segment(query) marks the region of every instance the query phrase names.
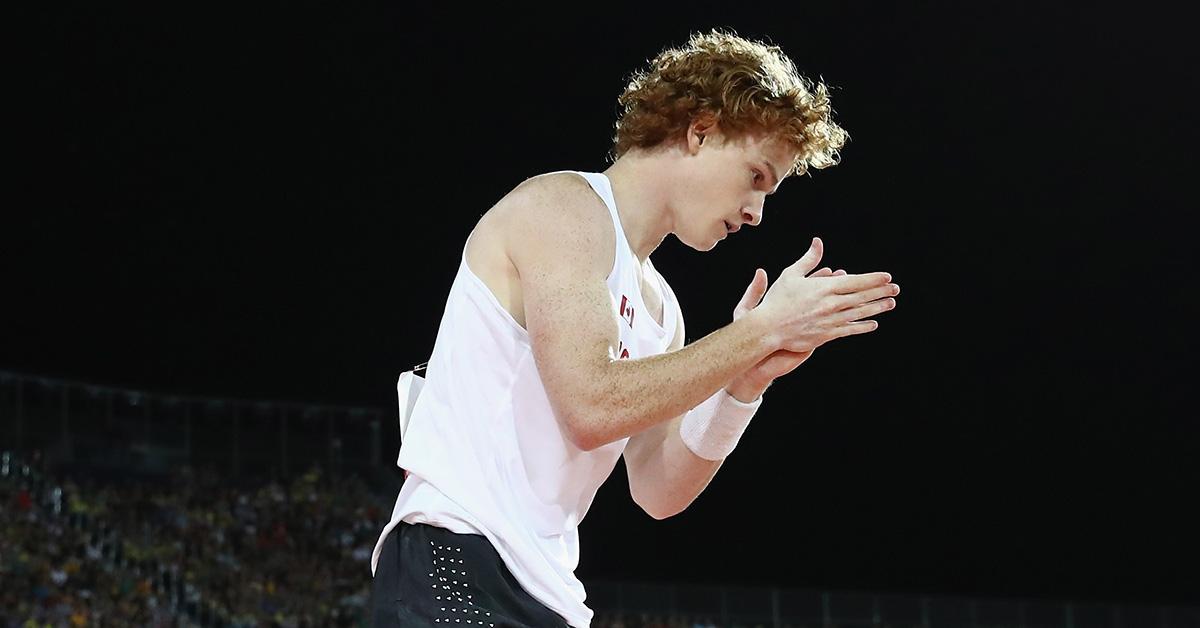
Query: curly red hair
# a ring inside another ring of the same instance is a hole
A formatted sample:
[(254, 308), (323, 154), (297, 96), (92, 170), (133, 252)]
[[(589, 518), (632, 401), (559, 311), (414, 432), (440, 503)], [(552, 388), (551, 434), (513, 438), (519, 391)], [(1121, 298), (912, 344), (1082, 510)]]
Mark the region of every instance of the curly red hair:
[(783, 140), (795, 148), (798, 154), (790, 174), (804, 174), (811, 168), (825, 168), (839, 163), (839, 150), (850, 136), (830, 118), (832, 113), (826, 84), (805, 79), (779, 47), (745, 39), (734, 34), (716, 30), (692, 35), (686, 46), (665, 49), (643, 70), (636, 72), (618, 100), (621, 112), (616, 125), (613, 154), (616, 159), (633, 148), (649, 149), (682, 138), (692, 120), (705, 115), (713, 116), (726, 136), (735, 139), (750, 134), (762, 134)]

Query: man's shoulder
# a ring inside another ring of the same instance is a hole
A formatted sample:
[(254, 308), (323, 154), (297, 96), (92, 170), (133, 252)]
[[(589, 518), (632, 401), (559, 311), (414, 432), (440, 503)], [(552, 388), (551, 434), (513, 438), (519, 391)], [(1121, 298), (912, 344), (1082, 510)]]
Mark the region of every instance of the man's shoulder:
[(594, 191), (588, 181), (578, 174), (569, 172), (556, 172), (533, 177), (519, 184), (502, 202), (505, 206), (503, 211), (510, 259), (517, 261), (523, 252), (533, 247), (541, 251), (550, 250), (581, 253), (612, 250), (615, 245), (615, 233), (611, 218), (603, 200)]
[(520, 205), (534, 211), (548, 207), (556, 207), (571, 210), (577, 208), (589, 209), (598, 206), (603, 207), (603, 202), (595, 192), (587, 180), (576, 172), (551, 172), (526, 179), (509, 193), (509, 200), (518, 201)]
[(535, 238), (544, 237), (565, 230), (585, 235), (601, 236), (605, 230), (612, 232), (611, 219), (604, 202), (595, 192), (587, 180), (578, 174), (570, 172), (554, 172), (529, 178), (516, 187), (502, 202), (507, 223), (511, 226), (513, 235)]

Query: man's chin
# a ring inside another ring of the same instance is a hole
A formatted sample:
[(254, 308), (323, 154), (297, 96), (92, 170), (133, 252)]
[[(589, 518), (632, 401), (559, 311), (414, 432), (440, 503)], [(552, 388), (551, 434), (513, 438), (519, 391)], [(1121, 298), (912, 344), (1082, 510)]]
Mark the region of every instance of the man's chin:
[(715, 248), (716, 246), (723, 238), (719, 238), (714, 240), (706, 239), (698, 243), (689, 239), (687, 240), (680, 238), (678, 234), (676, 234), (676, 238), (683, 244), (688, 247), (699, 252), (708, 252)]

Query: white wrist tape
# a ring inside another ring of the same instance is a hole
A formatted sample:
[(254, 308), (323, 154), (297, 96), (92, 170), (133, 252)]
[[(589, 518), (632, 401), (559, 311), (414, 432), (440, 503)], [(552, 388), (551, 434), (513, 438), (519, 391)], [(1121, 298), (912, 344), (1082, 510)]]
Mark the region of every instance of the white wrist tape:
[(714, 461), (724, 459), (732, 452), (761, 403), (762, 397), (748, 404), (736, 399), (722, 389), (685, 415), (680, 424), (680, 436), (685, 445), (699, 457)]

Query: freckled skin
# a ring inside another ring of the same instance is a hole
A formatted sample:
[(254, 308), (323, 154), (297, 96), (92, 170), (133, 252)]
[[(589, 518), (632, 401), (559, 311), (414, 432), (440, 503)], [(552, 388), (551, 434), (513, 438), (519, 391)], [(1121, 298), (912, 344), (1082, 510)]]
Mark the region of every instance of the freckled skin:
[[(697, 457), (680, 440), (678, 424), (685, 413), (781, 349), (802, 350), (831, 328), (834, 310), (816, 312), (813, 279), (798, 278), (810, 293), (793, 294), (797, 280), (781, 277), (761, 305), (729, 325), (685, 347), (683, 318), (677, 320), (677, 334), (666, 354), (616, 361), (620, 318), (612, 308), (606, 280), (614, 262), (615, 232), (607, 209), (585, 180), (569, 172), (529, 178), (483, 215), (466, 246), (467, 263), (519, 325), (528, 331), (538, 370), (556, 415), (575, 445), (587, 451), (629, 436), (625, 454), (632, 496), (646, 512), (658, 519), (679, 513), (699, 495), (722, 464)], [(660, 150), (633, 151), (619, 158), (608, 171), (627, 240), (643, 262), (669, 233), (696, 250), (708, 251), (727, 235), (725, 224), (755, 226), (761, 223), (766, 196), (775, 190), (796, 156), (787, 147), (767, 138), (725, 139), (715, 125), (697, 121), (688, 130), (686, 140)], [(876, 277), (855, 283), (854, 294), (891, 280)], [(643, 278), (647, 302), (662, 301)], [(764, 382), (749, 397), (754, 399), (769, 382)]]

